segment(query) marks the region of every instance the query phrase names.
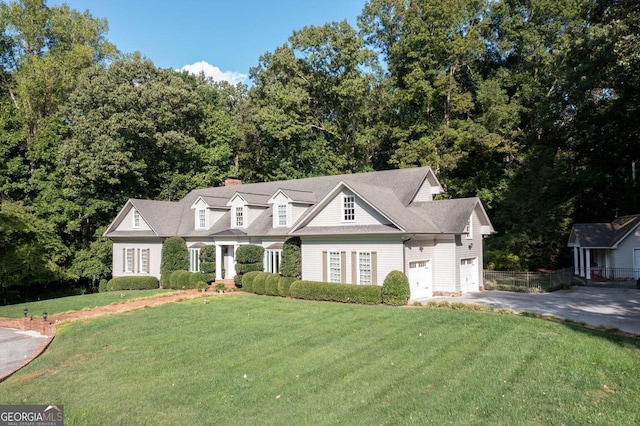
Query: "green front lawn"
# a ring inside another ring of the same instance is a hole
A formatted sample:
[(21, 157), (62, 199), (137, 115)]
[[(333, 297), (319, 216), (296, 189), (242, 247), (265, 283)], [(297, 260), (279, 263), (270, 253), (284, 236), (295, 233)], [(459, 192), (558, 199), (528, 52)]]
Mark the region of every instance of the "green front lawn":
[(139, 290), (117, 291), (89, 294), (52, 299), (4, 306), (0, 306), (0, 317), (17, 318), (23, 317), (23, 311), (27, 307), (30, 316), (39, 317), (46, 311), (49, 315), (53, 315), (73, 311), (78, 311), (132, 300), (176, 293), (176, 290), (158, 290)]
[(435, 309), (364, 306), (290, 300), (275, 297), (238, 295), (194, 300), (63, 325), (46, 353), (0, 385), (0, 400), (4, 404), (64, 404), (66, 425), (122, 424), (361, 424), (365, 425), (396, 424), (640, 424), (640, 343), (636, 340), (571, 328), (566, 325), (517, 316)]

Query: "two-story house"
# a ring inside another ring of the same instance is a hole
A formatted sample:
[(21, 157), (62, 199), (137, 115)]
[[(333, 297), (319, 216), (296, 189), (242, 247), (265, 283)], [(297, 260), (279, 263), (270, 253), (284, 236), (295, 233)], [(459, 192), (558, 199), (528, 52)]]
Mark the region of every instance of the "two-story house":
[(407, 273), (411, 286), (411, 299), (430, 297), (433, 291), (454, 292), (477, 291), (482, 284), (483, 238), (495, 231), (479, 199), (473, 198), (434, 201), (433, 196), (444, 190), (430, 167), (416, 168), (248, 184), (232, 179), (226, 181), (225, 186), (194, 190), (178, 202), (129, 199), (103, 235), (113, 240), (113, 275), (159, 275), (163, 240), (174, 235), (185, 238), (190, 254), (190, 270), (199, 271), (199, 249), (206, 245), (216, 245), (216, 280), (235, 276), (235, 252), (242, 244), (256, 244), (265, 248), (264, 271), (278, 272), (283, 241), (297, 235), (302, 241), (302, 279), (317, 281), (381, 285), (389, 271), (398, 270)]

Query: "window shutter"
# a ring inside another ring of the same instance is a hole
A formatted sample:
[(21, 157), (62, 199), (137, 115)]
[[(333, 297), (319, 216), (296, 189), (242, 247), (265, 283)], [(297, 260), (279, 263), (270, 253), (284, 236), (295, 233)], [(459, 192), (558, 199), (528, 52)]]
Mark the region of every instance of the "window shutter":
[(144, 250), (146, 250), (147, 264), (147, 270), (146, 272), (150, 274), (150, 248), (149, 250), (148, 248)]
[(342, 251), (341, 254), (341, 283), (346, 283), (346, 252)]
[(328, 269), (327, 262), (327, 251), (323, 251), (322, 254), (322, 280), (323, 282), (327, 282), (327, 275), (328, 271), (326, 270)]
[(351, 283), (354, 284), (358, 284), (357, 279), (358, 273), (358, 269), (357, 252), (353, 251), (351, 253), (351, 273), (352, 271), (351, 278)]
[(138, 266), (136, 260), (137, 259), (136, 252), (138, 253), (138, 257), (139, 255), (139, 249), (132, 249), (132, 272), (135, 273), (140, 272), (136, 269)]
[(123, 253), (122, 260), (123, 258), (122, 267), (122, 272), (126, 272), (126, 248), (123, 248), (122, 253)]
[(373, 251), (372, 253), (371, 251), (371, 282), (373, 285), (377, 285), (377, 252)]

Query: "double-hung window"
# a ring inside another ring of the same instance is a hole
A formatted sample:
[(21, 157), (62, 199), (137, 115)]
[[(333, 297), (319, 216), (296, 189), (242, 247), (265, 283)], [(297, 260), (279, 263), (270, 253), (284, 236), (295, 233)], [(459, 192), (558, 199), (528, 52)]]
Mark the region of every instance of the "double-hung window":
[(278, 205), (277, 206), (277, 210), (278, 226), (287, 226), (288, 222), (287, 217), (287, 205), (285, 204), (280, 204)]
[(134, 209), (133, 212), (133, 223), (132, 225), (133, 229), (139, 229), (140, 227), (140, 215), (138, 211)]
[(141, 249), (140, 252), (140, 261), (139, 259), (140, 271), (138, 272), (146, 274), (149, 273), (149, 249)]
[(372, 284), (372, 269), (371, 252), (358, 252), (358, 284)]
[(244, 208), (242, 207), (236, 207), (235, 210), (235, 226), (238, 227), (244, 227)]
[(125, 253), (124, 272), (130, 273), (134, 272), (134, 264), (133, 266), (134, 260), (134, 249), (132, 248), (127, 248), (125, 249)]
[(340, 283), (342, 276), (341, 253), (337, 251), (330, 251), (329, 254), (328, 269), (329, 267), (329, 282)]
[(273, 273), (279, 273), (280, 264), (281, 260), (281, 250), (266, 250), (266, 272)]
[(466, 235), (466, 239), (472, 239), (473, 237), (473, 215), (469, 217), (468, 222), (465, 229)]
[(343, 222), (355, 222), (355, 195), (343, 195)]
[(206, 229), (206, 209), (200, 208), (197, 211), (197, 228), (200, 229)]

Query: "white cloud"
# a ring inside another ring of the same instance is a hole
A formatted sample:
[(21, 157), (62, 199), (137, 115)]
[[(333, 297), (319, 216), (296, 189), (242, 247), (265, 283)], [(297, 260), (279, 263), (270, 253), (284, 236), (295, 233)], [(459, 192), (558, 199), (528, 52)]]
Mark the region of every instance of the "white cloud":
[(217, 82), (226, 81), (234, 85), (241, 82), (247, 81), (248, 75), (232, 71), (221, 71), (219, 68), (204, 61), (200, 61), (190, 65), (186, 65), (181, 68), (180, 71), (186, 71), (191, 74), (196, 75), (200, 75), (201, 73)]

